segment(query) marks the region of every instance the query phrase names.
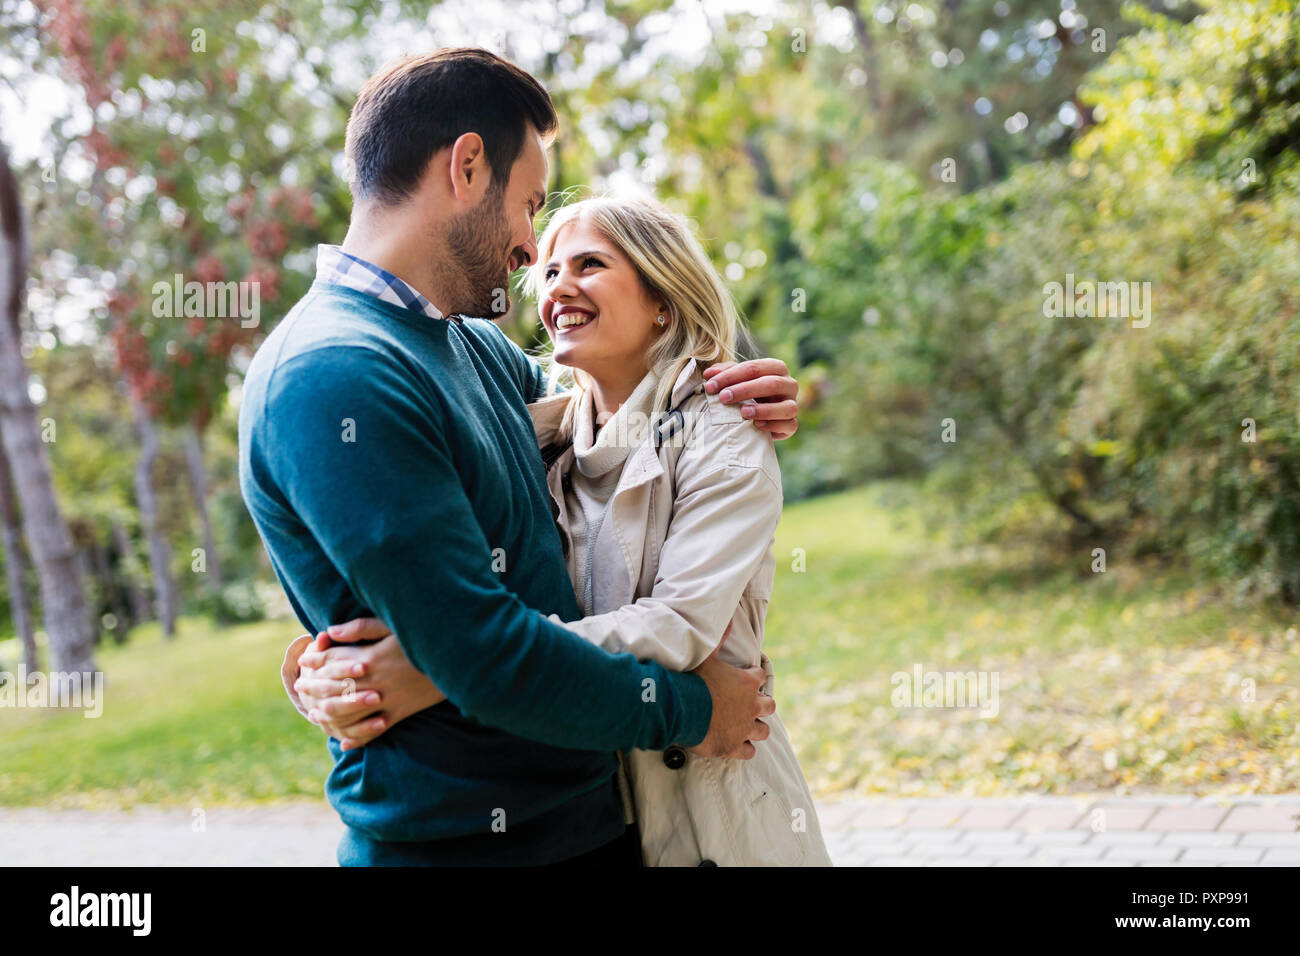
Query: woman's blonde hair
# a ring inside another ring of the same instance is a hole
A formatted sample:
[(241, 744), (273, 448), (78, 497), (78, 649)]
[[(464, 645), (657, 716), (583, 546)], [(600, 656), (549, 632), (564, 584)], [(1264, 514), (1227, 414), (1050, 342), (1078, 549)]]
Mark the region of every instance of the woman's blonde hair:
[[(647, 367), (660, 375), (650, 419), (667, 409), (676, 379), (692, 358), (704, 365), (735, 358), (740, 318), (735, 302), (687, 220), (655, 200), (636, 197), (593, 197), (566, 205), (552, 215), (538, 243), (538, 258), (527, 274), (525, 287), (541, 304), (545, 295), (545, 270), (560, 230), (581, 220), (593, 226), (631, 262), (649, 296), (666, 304), (666, 324), (647, 352)], [(575, 396), (566, 408), (559, 435), (567, 441), (572, 435), (578, 397), (591, 386), (589, 378), (582, 370), (559, 367), (545, 351), (541, 357), (548, 370), (552, 389), (565, 370), (571, 373)]]

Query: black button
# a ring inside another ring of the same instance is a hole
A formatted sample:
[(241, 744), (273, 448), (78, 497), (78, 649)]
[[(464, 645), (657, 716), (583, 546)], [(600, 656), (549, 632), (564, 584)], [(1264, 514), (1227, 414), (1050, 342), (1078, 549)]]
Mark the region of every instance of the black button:
[(698, 865), (698, 867), (717, 867), (716, 862), (708, 859), (703, 859)]
[(668, 768), (674, 770), (680, 769), (686, 763), (686, 753), (680, 746), (670, 746), (663, 754), (663, 761)]

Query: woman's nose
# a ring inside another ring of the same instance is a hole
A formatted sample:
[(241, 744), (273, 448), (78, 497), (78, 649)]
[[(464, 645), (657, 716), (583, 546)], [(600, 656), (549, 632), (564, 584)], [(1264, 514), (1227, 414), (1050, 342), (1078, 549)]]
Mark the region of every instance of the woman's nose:
[(572, 274), (566, 269), (560, 267), (551, 283), (548, 293), (553, 299), (571, 297), (575, 292)]

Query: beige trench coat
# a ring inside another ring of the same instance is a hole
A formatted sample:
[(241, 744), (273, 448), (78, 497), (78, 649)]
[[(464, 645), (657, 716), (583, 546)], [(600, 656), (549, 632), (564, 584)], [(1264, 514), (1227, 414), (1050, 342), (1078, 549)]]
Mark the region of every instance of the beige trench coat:
[[(761, 651), (765, 615), (774, 580), (773, 536), (783, 505), (781, 478), (772, 439), (732, 407), (703, 392), (700, 369), (691, 361), (675, 382), (671, 403), (682, 410), (658, 444), (650, 433), (630, 451), (594, 546), (593, 564), (621, 569), (592, 594), (596, 615), (564, 625), (612, 652), (627, 651), (681, 672), (695, 668), (715, 649), (729, 623), (732, 628), (719, 658), (737, 666), (762, 666), (768, 675), (762, 691), (773, 695), (772, 663)], [(644, 863), (653, 866), (743, 865), (830, 866), (811, 795), (778, 712), (765, 719), (772, 731), (751, 760), (703, 758), (674, 746), (663, 752), (633, 750), (624, 756), (641, 834)], [(566, 549), (571, 548), (564, 485), (575, 457), (571, 445), (547, 472), (552, 507)], [(568, 398), (562, 394), (528, 406), (541, 448), (552, 446)]]

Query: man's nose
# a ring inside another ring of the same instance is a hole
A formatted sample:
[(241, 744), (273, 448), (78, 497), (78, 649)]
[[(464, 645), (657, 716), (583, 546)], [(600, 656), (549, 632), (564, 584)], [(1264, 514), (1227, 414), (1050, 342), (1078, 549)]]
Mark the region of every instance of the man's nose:
[(537, 260), (538, 252), (535, 238), (530, 238), (523, 243), (519, 248), (522, 256), (522, 266), (530, 266)]

